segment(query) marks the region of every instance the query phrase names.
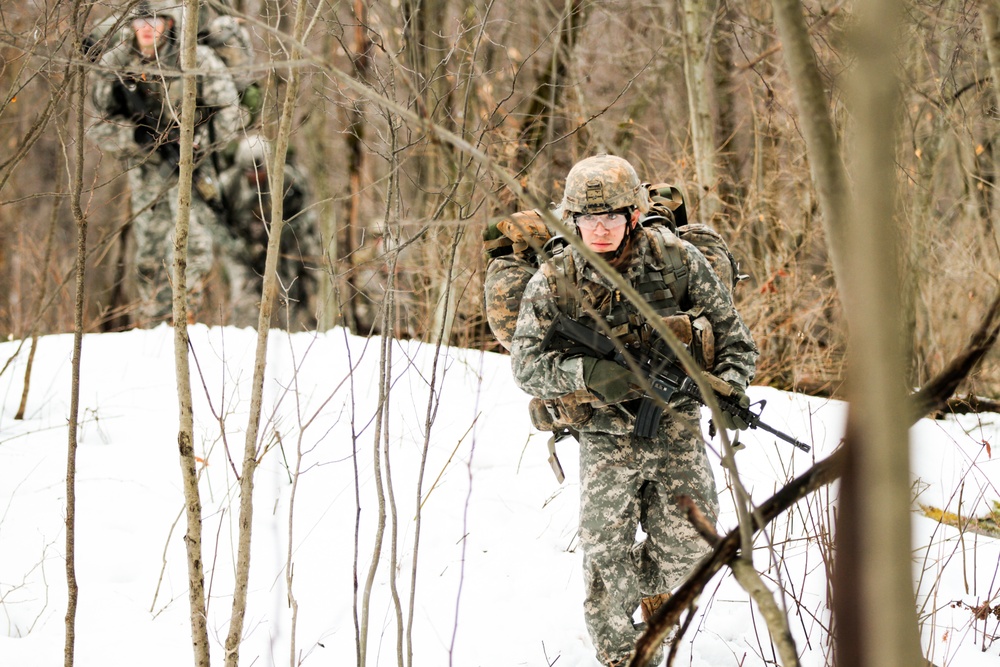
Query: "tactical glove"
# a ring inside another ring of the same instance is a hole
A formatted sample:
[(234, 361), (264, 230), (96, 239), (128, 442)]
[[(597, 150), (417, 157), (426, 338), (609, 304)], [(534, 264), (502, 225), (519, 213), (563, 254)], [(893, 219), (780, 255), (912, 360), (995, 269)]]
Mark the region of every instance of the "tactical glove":
[[(727, 430), (745, 430), (749, 428), (748, 424), (745, 420), (738, 416), (722, 410), (721, 413), (720, 425)], [(742, 386), (735, 382), (730, 382), (734, 393), (729, 397), (731, 401), (737, 403), (741, 409), (749, 408), (750, 401)]]
[(630, 370), (611, 361), (589, 357), (582, 357), (584, 382), (588, 390), (605, 403), (610, 404), (620, 402), (630, 397), (633, 391), (633, 375)]

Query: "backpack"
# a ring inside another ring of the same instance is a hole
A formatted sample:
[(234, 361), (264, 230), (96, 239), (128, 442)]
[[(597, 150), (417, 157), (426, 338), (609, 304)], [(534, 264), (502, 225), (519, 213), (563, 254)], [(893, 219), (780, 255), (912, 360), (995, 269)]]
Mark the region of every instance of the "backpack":
[(643, 225), (648, 227), (654, 225), (658, 222), (668, 227), (678, 237), (694, 245), (706, 258), (719, 278), (732, 294), (737, 284), (746, 277), (739, 273), (739, 266), (723, 237), (714, 229), (708, 225), (688, 222), (682, 193), (678, 187), (663, 183), (648, 186), (652, 206), (650, 213), (644, 218)]
[(483, 234), (486, 266), (486, 275), (484, 281), (485, 311), (490, 329), (500, 344), (509, 352), (517, 320), (521, 297), (528, 282), (538, 269), (543, 247), (552, 237), (540, 213), (535, 210), (518, 212), (489, 226)]

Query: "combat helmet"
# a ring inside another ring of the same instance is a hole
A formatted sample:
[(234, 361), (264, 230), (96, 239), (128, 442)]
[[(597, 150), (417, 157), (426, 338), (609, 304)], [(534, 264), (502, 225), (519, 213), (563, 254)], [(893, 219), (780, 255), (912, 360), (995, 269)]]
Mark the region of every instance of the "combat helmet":
[[(140, 0), (133, 8), (129, 15), (130, 19), (162, 17), (171, 19), (174, 29), (180, 30), (185, 10), (185, 6), (181, 0)], [(204, 11), (199, 11), (199, 29), (204, 22)]]
[(566, 178), (564, 193), (561, 207), (564, 215), (605, 213), (626, 208), (638, 208), (643, 214), (649, 210), (650, 204), (648, 194), (632, 165), (623, 158), (606, 154), (600, 154), (577, 162), (572, 168)]
[(233, 162), (240, 170), (252, 170), (263, 169), (267, 163), (268, 155), (270, 151), (269, 143), (260, 135), (255, 133), (244, 136), (240, 139), (233, 158)]

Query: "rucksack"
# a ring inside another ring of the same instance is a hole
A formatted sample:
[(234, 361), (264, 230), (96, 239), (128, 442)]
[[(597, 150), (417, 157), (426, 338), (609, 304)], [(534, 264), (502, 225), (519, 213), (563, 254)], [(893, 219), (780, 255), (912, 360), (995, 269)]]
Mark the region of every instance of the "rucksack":
[(489, 226), (484, 233), (484, 245), (486, 268), (484, 283), (485, 311), (490, 329), (500, 344), (509, 352), (519, 312), (521, 297), (527, 284), (538, 268), (544, 246), (553, 237), (540, 214), (536, 209), (518, 212)]

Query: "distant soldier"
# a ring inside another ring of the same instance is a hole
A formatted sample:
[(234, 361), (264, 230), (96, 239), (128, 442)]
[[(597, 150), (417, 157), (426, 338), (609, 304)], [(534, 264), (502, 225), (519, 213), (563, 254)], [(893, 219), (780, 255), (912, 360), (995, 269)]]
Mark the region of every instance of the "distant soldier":
[[(136, 244), (136, 262), (142, 315), (147, 326), (169, 317), (172, 311), (170, 279), (174, 256), (174, 232), (178, 193), (179, 129), (183, 83), (180, 76), (179, 31), (183, 9), (178, 0), (151, 2), (145, 0), (137, 4), (125, 29), (127, 35), (102, 57), (101, 63), (107, 68), (94, 79), (91, 94), (98, 118), (89, 130), (90, 138), (107, 154), (123, 160), (129, 177)], [(196, 59), (198, 74), (194, 145), (196, 168), (193, 183), (186, 276), (190, 311), (194, 317), (203, 303), (203, 294), (218, 253), (225, 277), (236, 291), (242, 290), (238, 264), (227, 260), (227, 238), (218, 215), (222, 204), (212, 155), (236, 137), (244, 122), (237, 89), (222, 60), (207, 46), (198, 44)]]
[[(258, 303), (262, 295), (267, 249), (271, 230), (272, 180), (269, 176), (268, 162), (273, 159), (271, 144), (258, 134), (251, 134), (240, 139), (232, 164), (219, 178), (226, 205), (226, 225), (238, 244), (237, 258), (249, 270), (247, 289)], [(316, 269), (321, 258), (321, 245), (314, 214), (307, 206), (309, 196), (307, 179), (295, 165), (286, 160), (282, 188), (284, 194), (282, 203), (284, 223), (279, 249), (278, 277), (279, 281), (278, 296), (290, 304), (292, 324), (313, 329), (315, 322)], [(277, 323), (284, 323), (283, 313), (278, 313)]]

